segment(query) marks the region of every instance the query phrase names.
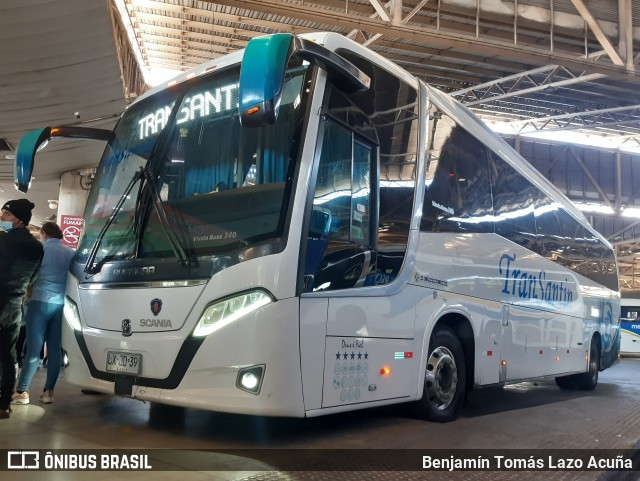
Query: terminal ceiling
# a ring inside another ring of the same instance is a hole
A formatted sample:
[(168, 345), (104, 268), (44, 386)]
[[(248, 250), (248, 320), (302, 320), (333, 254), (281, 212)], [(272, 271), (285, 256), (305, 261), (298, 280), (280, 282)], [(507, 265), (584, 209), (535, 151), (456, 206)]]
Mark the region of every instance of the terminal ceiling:
[[(370, 47), (427, 82), (458, 97), (486, 121), (506, 123), (513, 134), (509, 140), (533, 163), (538, 165), (573, 200), (610, 205), (613, 215), (588, 214), (596, 227), (618, 247), (627, 288), (632, 288), (636, 269), (636, 252), (640, 252), (640, 230), (635, 221), (619, 215), (625, 207), (640, 205), (640, 189), (635, 188), (633, 178), (640, 180), (640, 156), (615, 150), (599, 150), (513, 136), (534, 130), (579, 131), (595, 136), (615, 137), (622, 147), (640, 146), (640, 79), (636, 71), (640, 56), (640, 2), (629, 0), (295, 0), (104, 0), (88, 2), (84, 0), (0, 0), (0, 136), (8, 145), (0, 145), (0, 201), (19, 196), (12, 188), (12, 152), (23, 132), (42, 125), (81, 124), (110, 128), (129, 102), (146, 89), (135, 55), (144, 69), (162, 67), (180, 72), (204, 61), (244, 47), (251, 38), (268, 33), (283, 32), (336, 31)], [(58, 198), (57, 184), (61, 173), (76, 169), (79, 175), (96, 164), (102, 146), (81, 142), (57, 141), (39, 155), (30, 197), (37, 203), (36, 220), (42, 221), (51, 215), (46, 200)], [(126, 12), (122, 21), (117, 8)]]

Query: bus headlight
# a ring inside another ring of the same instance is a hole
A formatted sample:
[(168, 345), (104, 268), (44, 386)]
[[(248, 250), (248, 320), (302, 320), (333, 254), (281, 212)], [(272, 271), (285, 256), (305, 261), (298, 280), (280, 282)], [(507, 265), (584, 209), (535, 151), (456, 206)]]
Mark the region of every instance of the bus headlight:
[(81, 322), (78, 309), (76, 303), (66, 295), (64, 301), (63, 313), (69, 325), (76, 331), (82, 331)]
[(274, 301), (272, 297), (264, 291), (258, 290), (248, 292), (222, 300), (207, 307), (201, 317), (193, 333), (193, 337), (202, 337), (207, 336), (254, 311)]

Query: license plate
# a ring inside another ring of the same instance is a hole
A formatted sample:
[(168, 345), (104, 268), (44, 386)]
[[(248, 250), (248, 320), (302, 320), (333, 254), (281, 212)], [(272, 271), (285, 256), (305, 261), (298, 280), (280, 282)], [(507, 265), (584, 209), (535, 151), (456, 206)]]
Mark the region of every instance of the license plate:
[(110, 351), (107, 352), (106, 370), (112, 372), (131, 374), (139, 374), (141, 369), (142, 355), (137, 353)]

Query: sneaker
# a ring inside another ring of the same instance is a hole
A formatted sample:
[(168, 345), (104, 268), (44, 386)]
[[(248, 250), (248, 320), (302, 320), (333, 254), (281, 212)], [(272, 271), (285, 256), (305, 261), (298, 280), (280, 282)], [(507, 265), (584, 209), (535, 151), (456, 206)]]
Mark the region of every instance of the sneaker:
[(40, 401), (43, 403), (48, 404), (53, 403), (54, 399), (54, 391), (52, 390), (44, 390), (40, 396), (39, 397)]
[(20, 393), (16, 391), (14, 393), (12, 397), (11, 404), (29, 404), (30, 401), (29, 396), (29, 392), (27, 391)]
[(0, 409), (0, 419), (8, 419), (10, 416), (11, 411), (12, 411), (10, 407), (6, 409)]

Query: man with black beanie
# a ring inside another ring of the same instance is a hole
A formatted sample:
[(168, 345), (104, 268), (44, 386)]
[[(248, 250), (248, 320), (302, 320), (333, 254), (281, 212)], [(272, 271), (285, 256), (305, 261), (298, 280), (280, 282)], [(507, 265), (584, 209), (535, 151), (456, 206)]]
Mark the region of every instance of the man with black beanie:
[(2, 369), (0, 383), (0, 419), (10, 418), (10, 405), (16, 378), (16, 345), (21, 323), (21, 307), (23, 298), (29, 284), (33, 283), (38, 274), (43, 255), (43, 245), (33, 237), (27, 228), (35, 205), (27, 199), (18, 199), (6, 202), (1, 208), (0, 227), (5, 232), (0, 232), (0, 365)]

